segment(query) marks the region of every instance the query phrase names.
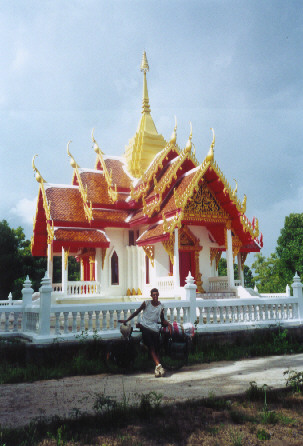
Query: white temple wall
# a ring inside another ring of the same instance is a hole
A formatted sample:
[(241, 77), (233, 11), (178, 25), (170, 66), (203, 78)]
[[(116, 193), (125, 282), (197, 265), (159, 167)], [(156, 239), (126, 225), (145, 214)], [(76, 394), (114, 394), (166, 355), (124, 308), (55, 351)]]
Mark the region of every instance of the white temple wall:
[(155, 275), (157, 278), (160, 277), (168, 276), (169, 272), (169, 257), (162, 244), (163, 243), (156, 243), (155, 246)]
[[(127, 259), (125, 245), (126, 247), (126, 237), (128, 242), (128, 231), (120, 228), (107, 228), (106, 233), (110, 240), (110, 246), (107, 250), (104, 265), (104, 269), (102, 272), (102, 279), (101, 286), (102, 294), (107, 295), (117, 296), (121, 296), (126, 294), (127, 286)], [(115, 285), (111, 285), (111, 258), (114, 252), (117, 252), (118, 258), (119, 284)]]

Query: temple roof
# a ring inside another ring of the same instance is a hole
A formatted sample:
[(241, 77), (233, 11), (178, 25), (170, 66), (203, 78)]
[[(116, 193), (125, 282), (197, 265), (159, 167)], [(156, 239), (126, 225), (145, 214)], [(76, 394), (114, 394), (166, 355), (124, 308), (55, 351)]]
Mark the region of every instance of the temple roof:
[(233, 189), (229, 184), (214, 159), (215, 135), (202, 164), (198, 162), (192, 149), (192, 126), (187, 144), (181, 150), (177, 144), (177, 122), (168, 143), (158, 134), (150, 113), (146, 76), (148, 63), (144, 52), (141, 67), (143, 74), (143, 99), (142, 114), (137, 132), (125, 152), (125, 157), (104, 155), (92, 133), (93, 147), (97, 155), (95, 168), (81, 168), (70, 152), (68, 142), (67, 151), (73, 171), (72, 185), (58, 185), (47, 183), (33, 163), (36, 178), (40, 185), (32, 244), (34, 255), (45, 255), (47, 243), (53, 240), (58, 243), (88, 243), (102, 244), (98, 230), (110, 227), (137, 228), (144, 224), (147, 229), (138, 240), (139, 245), (151, 244), (168, 238), (175, 228), (184, 225), (200, 225), (206, 227), (217, 245), (224, 249), (226, 242), (226, 227), (231, 228), (234, 239), (237, 239), (243, 252), (259, 250), (262, 245), (262, 234), (259, 239), (258, 221), (254, 219), (251, 223), (246, 216), (246, 195), (241, 202), (237, 195), (237, 186)]

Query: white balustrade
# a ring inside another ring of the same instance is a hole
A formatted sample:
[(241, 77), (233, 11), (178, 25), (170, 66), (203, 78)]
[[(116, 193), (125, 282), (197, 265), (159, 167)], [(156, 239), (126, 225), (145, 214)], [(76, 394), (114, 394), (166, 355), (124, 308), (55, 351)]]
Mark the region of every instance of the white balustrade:
[(208, 281), (209, 283), (209, 290), (210, 292), (223, 291), (227, 291), (229, 290), (228, 281), (228, 277), (226, 276), (220, 276), (216, 277), (209, 277)]

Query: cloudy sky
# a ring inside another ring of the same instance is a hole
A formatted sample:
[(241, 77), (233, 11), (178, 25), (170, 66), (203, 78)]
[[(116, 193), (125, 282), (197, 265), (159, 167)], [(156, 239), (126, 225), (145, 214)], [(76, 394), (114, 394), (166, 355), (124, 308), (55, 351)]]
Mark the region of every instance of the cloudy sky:
[(173, 129), (175, 114), (178, 121), (178, 144), (183, 148), (188, 138), (190, 120), (193, 127), (193, 139), (198, 160), (203, 161), (212, 139), (210, 127), (214, 127), (216, 135), (215, 159), (231, 185), (237, 179), (239, 199), (247, 194), (247, 216), (251, 219), (256, 216), (264, 236), (264, 256), (273, 252), (286, 214), (303, 211), (303, 146), (303, 2), (299, 0), (148, 0), (2, 0), (0, 7), (0, 197), (0, 219), (6, 219), (12, 227), (22, 226), (30, 238), (38, 188), (31, 166), (32, 156), (37, 153), (36, 165), (45, 179), (52, 183), (71, 183), (72, 172), (66, 152), (66, 143), (72, 139), (70, 150), (81, 167), (94, 167), (95, 158), (90, 135), (94, 126), (97, 141), (105, 154), (122, 155), (129, 139), (134, 135), (140, 118), (142, 91), (142, 77), (140, 66), (142, 51), (146, 50), (149, 64), (148, 85), (152, 115), (159, 132), (168, 140)]

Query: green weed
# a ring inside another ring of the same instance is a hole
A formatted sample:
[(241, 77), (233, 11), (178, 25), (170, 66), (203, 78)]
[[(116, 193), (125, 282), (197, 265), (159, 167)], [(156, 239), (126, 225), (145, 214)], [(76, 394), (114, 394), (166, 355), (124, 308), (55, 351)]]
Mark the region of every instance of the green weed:
[(257, 438), (260, 440), (268, 440), (272, 437), (271, 436), (268, 432), (263, 429), (261, 429), (257, 431)]
[(236, 431), (232, 431), (230, 432), (232, 444), (234, 446), (243, 446), (243, 434), (240, 433)]
[(295, 370), (288, 370), (283, 373), (284, 377), (286, 375), (288, 375), (286, 382), (286, 386), (290, 386), (293, 390), (295, 392), (300, 393), (303, 388), (303, 372), (299, 372)]

